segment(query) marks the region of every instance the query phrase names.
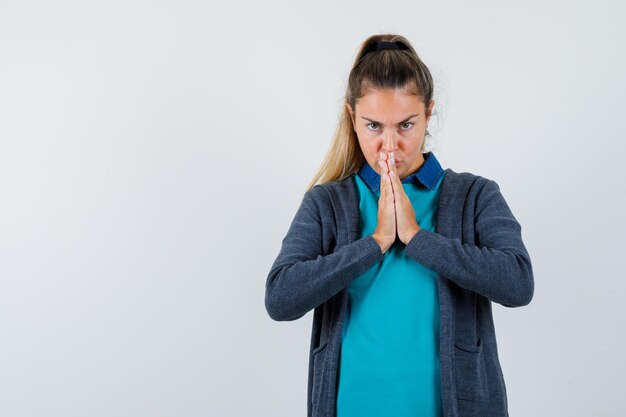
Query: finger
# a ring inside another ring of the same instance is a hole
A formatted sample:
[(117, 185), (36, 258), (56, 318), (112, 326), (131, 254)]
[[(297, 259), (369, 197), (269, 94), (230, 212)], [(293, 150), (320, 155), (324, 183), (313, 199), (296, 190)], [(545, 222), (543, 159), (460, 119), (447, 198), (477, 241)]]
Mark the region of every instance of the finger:
[(395, 162), (395, 156), (394, 152), (391, 152), (389, 155), (389, 159), (388, 163), (391, 173), (392, 171), (394, 175), (399, 181), (399, 178), (397, 174), (397, 168)]
[(379, 164), (381, 172), (380, 178), (380, 182), (381, 198), (384, 198), (388, 204), (393, 204), (394, 197), (393, 196), (393, 188), (391, 184), (391, 180), (389, 174), (389, 168), (387, 162), (382, 159), (386, 157), (385, 153), (381, 152), (380, 154)]
[(387, 162), (386, 163), (387, 156), (384, 152), (380, 152), (379, 157), (380, 155), (379, 161), (379, 165), (381, 168), (381, 182), (383, 177), (389, 173), (389, 168)]
[(386, 162), (379, 160), (379, 165), (381, 170), (380, 181), (380, 187), (381, 193), (386, 199), (388, 195), (393, 199), (393, 193), (391, 184), (391, 180), (389, 176), (389, 172), (388, 167)]
[(389, 156), (388, 160), (388, 164), (390, 168), (391, 171), (395, 173), (393, 174), (397, 174), (397, 173), (395, 161), (395, 156), (394, 152), (391, 152), (387, 155)]
[(383, 152), (379, 152), (379, 156), (378, 163), (380, 171), (381, 182), (380, 185), (381, 194), (385, 192), (384, 181), (384, 177), (385, 173), (386, 165), (383, 158), (384, 157), (384, 153)]
[(394, 189), (399, 187), (403, 190), (401, 181), (397, 173), (397, 169), (395, 163), (395, 156), (393, 152), (392, 151), (389, 155), (388, 163), (389, 169), (392, 175), (392, 185)]
[(385, 171), (386, 169), (386, 163), (379, 159), (378, 163), (380, 168), (380, 176), (381, 180), (380, 181), (380, 185), (381, 193), (386, 192), (386, 184), (384, 180), (384, 179), (386, 175)]

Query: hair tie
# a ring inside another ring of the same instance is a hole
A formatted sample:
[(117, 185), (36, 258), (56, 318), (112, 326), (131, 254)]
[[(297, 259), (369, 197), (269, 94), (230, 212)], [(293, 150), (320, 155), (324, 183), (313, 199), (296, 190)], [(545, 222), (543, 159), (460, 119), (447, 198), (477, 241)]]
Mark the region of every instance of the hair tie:
[(377, 48), (376, 50), (388, 49), (392, 49), (399, 50), (400, 49), (398, 45), (395, 41), (377, 41)]
[(359, 61), (366, 55), (373, 52), (386, 49), (397, 50), (407, 50), (410, 48), (401, 41), (376, 41), (368, 44), (365, 48), (361, 54)]

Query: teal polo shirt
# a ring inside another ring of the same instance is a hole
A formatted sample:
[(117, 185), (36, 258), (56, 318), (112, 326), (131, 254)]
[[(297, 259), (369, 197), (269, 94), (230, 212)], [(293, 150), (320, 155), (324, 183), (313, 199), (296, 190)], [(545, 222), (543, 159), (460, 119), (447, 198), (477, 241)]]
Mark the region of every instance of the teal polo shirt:
[[(349, 286), (348, 308), (342, 334), (336, 412), (336, 417), (378, 417), (383, 416), (406, 417), (442, 417), (439, 352), (439, 299), (436, 273), (406, 256), (403, 243), (397, 239), (380, 262), (353, 280)], [(402, 185), (412, 204), (418, 225), (427, 230), (435, 232), (439, 190), (445, 173), (433, 152), (423, 154), (425, 161), (419, 169), (402, 181)], [(380, 176), (365, 162), (354, 178), (359, 196), (360, 222), (360, 237), (373, 234), (377, 225), (378, 200), (380, 193)]]

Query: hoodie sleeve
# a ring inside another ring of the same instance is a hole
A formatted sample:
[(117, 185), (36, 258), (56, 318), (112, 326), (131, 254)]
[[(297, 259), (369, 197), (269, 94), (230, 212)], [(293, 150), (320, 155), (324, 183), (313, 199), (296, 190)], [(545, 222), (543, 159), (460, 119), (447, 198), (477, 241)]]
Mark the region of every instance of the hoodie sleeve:
[(498, 184), (489, 179), (480, 192), (477, 200), (474, 220), (478, 246), (463, 243), (457, 238), (450, 238), (421, 228), (408, 243), (405, 249), (407, 256), (454, 282), (461, 287), (478, 293), (506, 307), (517, 307), (529, 304), (534, 294), (534, 281), (531, 261), (521, 237), (521, 228), (501, 193)]
[(266, 281), (265, 306), (270, 317), (277, 321), (289, 321), (297, 319), (335, 295), (357, 277), (384, 258), (381, 249), (370, 234), (362, 238), (340, 247), (330, 254), (322, 255), (323, 222), (315, 198), (315, 192), (326, 192), (317, 185), (305, 193), (303, 200), (283, 240), (279, 254), (271, 267)]

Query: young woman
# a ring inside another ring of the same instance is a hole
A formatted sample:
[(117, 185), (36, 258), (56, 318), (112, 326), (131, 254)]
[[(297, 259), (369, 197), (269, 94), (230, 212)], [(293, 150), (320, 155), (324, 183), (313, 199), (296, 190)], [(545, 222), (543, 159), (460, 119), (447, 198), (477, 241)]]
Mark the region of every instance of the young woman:
[(364, 40), (350, 73), (341, 120), (323, 164), (307, 190), (266, 280), (265, 306), (271, 318), (278, 321), (296, 320), (314, 309), (309, 359), (308, 417), (326, 416), (349, 417), (387, 416), (508, 417), (506, 388), (499, 362), (491, 301), (509, 307), (527, 306), (534, 294), (534, 282), (531, 261), (521, 237), (521, 228), (494, 181), (475, 174), (442, 168), (433, 152), (424, 153), (426, 130), (434, 105), (432, 76), (406, 38), (396, 35), (376, 35)]

